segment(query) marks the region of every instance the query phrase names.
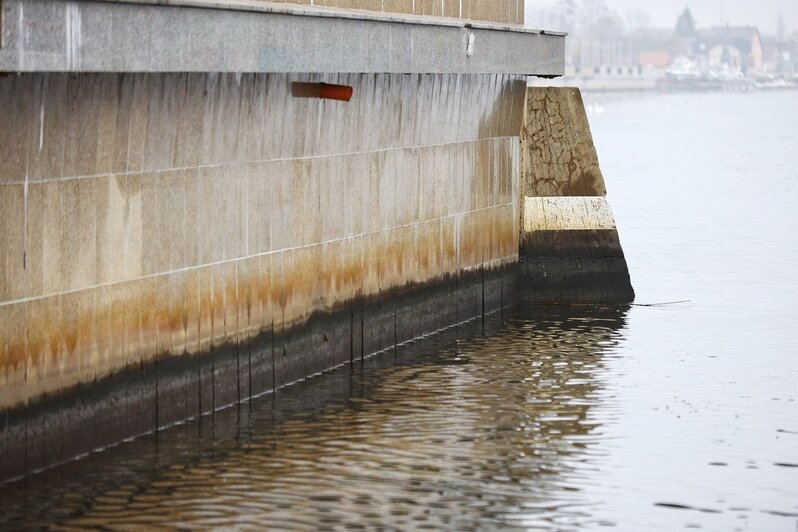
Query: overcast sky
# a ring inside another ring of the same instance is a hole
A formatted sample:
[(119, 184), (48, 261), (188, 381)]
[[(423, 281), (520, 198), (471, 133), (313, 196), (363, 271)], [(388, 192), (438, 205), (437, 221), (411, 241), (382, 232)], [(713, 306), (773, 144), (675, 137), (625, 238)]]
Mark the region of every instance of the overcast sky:
[[(689, 6), (700, 27), (720, 25), (722, 12), (726, 23), (733, 25), (756, 25), (764, 33), (776, 33), (778, 12), (783, 12), (786, 29), (788, 33), (798, 30), (798, 0), (605, 0), (606, 5), (623, 16), (630, 9), (645, 11), (650, 15), (656, 27), (673, 27), (679, 14), (684, 8)], [(526, 0), (527, 10), (556, 4), (557, 0)]]

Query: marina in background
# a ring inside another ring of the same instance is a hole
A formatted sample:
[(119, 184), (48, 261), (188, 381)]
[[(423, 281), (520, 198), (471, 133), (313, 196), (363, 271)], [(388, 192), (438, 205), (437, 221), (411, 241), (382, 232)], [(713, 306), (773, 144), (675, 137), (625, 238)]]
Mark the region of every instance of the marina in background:
[(565, 77), (554, 80), (531, 79), (530, 85), (576, 86), (585, 91), (627, 91), (650, 90), (670, 91), (689, 90), (693, 91), (793, 89), (798, 87), (798, 32), (788, 33), (781, 19), (776, 34), (762, 33), (758, 27), (744, 24), (700, 25), (686, 7), (672, 28), (653, 28), (644, 12), (627, 13), (624, 18), (601, 2), (577, 2), (566, 0), (551, 7), (534, 10), (531, 23), (570, 32), (566, 47)]

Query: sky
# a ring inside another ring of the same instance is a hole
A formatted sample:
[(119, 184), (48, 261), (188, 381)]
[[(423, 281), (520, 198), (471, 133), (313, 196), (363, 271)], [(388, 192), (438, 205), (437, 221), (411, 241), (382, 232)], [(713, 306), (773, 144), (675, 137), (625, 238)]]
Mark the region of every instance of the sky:
[[(686, 7), (690, 7), (699, 27), (721, 25), (721, 13), (723, 13), (724, 22), (733, 25), (757, 25), (761, 32), (775, 34), (777, 27), (777, 14), (783, 12), (787, 34), (798, 30), (798, 0), (605, 0), (606, 5), (621, 15), (630, 10), (638, 10), (646, 12), (650, 15), (655, 27), (673, 27), (680, 12)], [(557, 4), (556, 0), (525, 0), (527, 10)]]

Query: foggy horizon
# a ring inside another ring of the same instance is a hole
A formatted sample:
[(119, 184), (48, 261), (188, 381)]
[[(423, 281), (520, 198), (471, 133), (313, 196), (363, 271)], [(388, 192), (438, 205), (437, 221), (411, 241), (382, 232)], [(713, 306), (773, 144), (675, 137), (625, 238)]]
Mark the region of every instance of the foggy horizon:
[[(781, 13), (785, 31), (788, 35), (798, 30), (798, 2), (787, 0), (758, 0), (755, 4), (749, 0), (685, 0), (664, 2), (653, 0), (604, 0), (605, 5), (625, 20), (630, 12), (642, 12), (650, 16), (651, 28), (667, 28), (674, 27), (679, 14), (688, 6), (699, 28), (724, 25), (741, 26), (757, 26), (762, 34), (777, 35), (779, 13)], [(525, 21), (529, 27), (540, 23), (536, 10), (552, 7), (558, 4), (558, 0), (525, 0)], [(560, 28), (541, 28), (555, 30)]]

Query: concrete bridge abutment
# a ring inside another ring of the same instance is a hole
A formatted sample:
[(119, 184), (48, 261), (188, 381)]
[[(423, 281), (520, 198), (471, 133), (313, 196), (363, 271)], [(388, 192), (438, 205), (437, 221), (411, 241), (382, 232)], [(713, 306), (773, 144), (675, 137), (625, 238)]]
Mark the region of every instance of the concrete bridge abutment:
[[(570, 248), (540, 231), (563, 229), (533, 213), (537, 201), (553, 196), (544, 183), (568, 181), (554, 192), (584, 198), (587, 220), (603, 208), (577, 178), (544, 175), (548, 158), (528, 158), (575, 119), (568, 114), (547, 122), (535, 112), (571, 101), (565, 92), (545, 104), (526, 88), (526, 73), (561, 74), (564, 36), (522, 29), (516, 11), (474, 11), (503, 25), (325, 10), (245, 1), (225, 3), (190, 0), (162, 3), (4, 0), (0, 58), (0, 136), (0, 481), (17, 478), (102, 447), (228, 406), (513, 303), (525, 278), (533, 290), (551, 290), (534, 278), (553, 259), (583, 259), (584, 248), (597, 249), (588, 236), (568, 240)], [(352, 88), (350, 101), (295, 97), (292, 83), (329, 83)], [(302, 32), (315, 32), (323, 43), (312, 49), (289, 41)], [(612, 235), (595, 233), (612, 250)], [(151, 29), (170, 27), (172, 40)], [(575, 280), (566, 275), (554, 294)]]
[(522, 213), (519, 253), (521, 297), (534, 301), (575, 302), (631, 302), (635, 297), (613, 214), (606, 197), (607, 192), (580, 91), (575, 88), (550, 88), (530, 87), (527, 93), (522, 143), (519, 205)]
[[(519, 216), (516, 203), (520, 125), (525, 89), (523, 78), (500, 75), (97, 74), (31, 73), (0, 78), (0, 106), (15, 126), (3, 129), (1, 258), (3, 277), (0, 310), (0, 409), (0, 478), (16, 477), (102, 446), (209, 412), (498, 308), (513, 299)], [(354, 88), (350, 103), (292, 97), (292, 82), (330, 82)]]

